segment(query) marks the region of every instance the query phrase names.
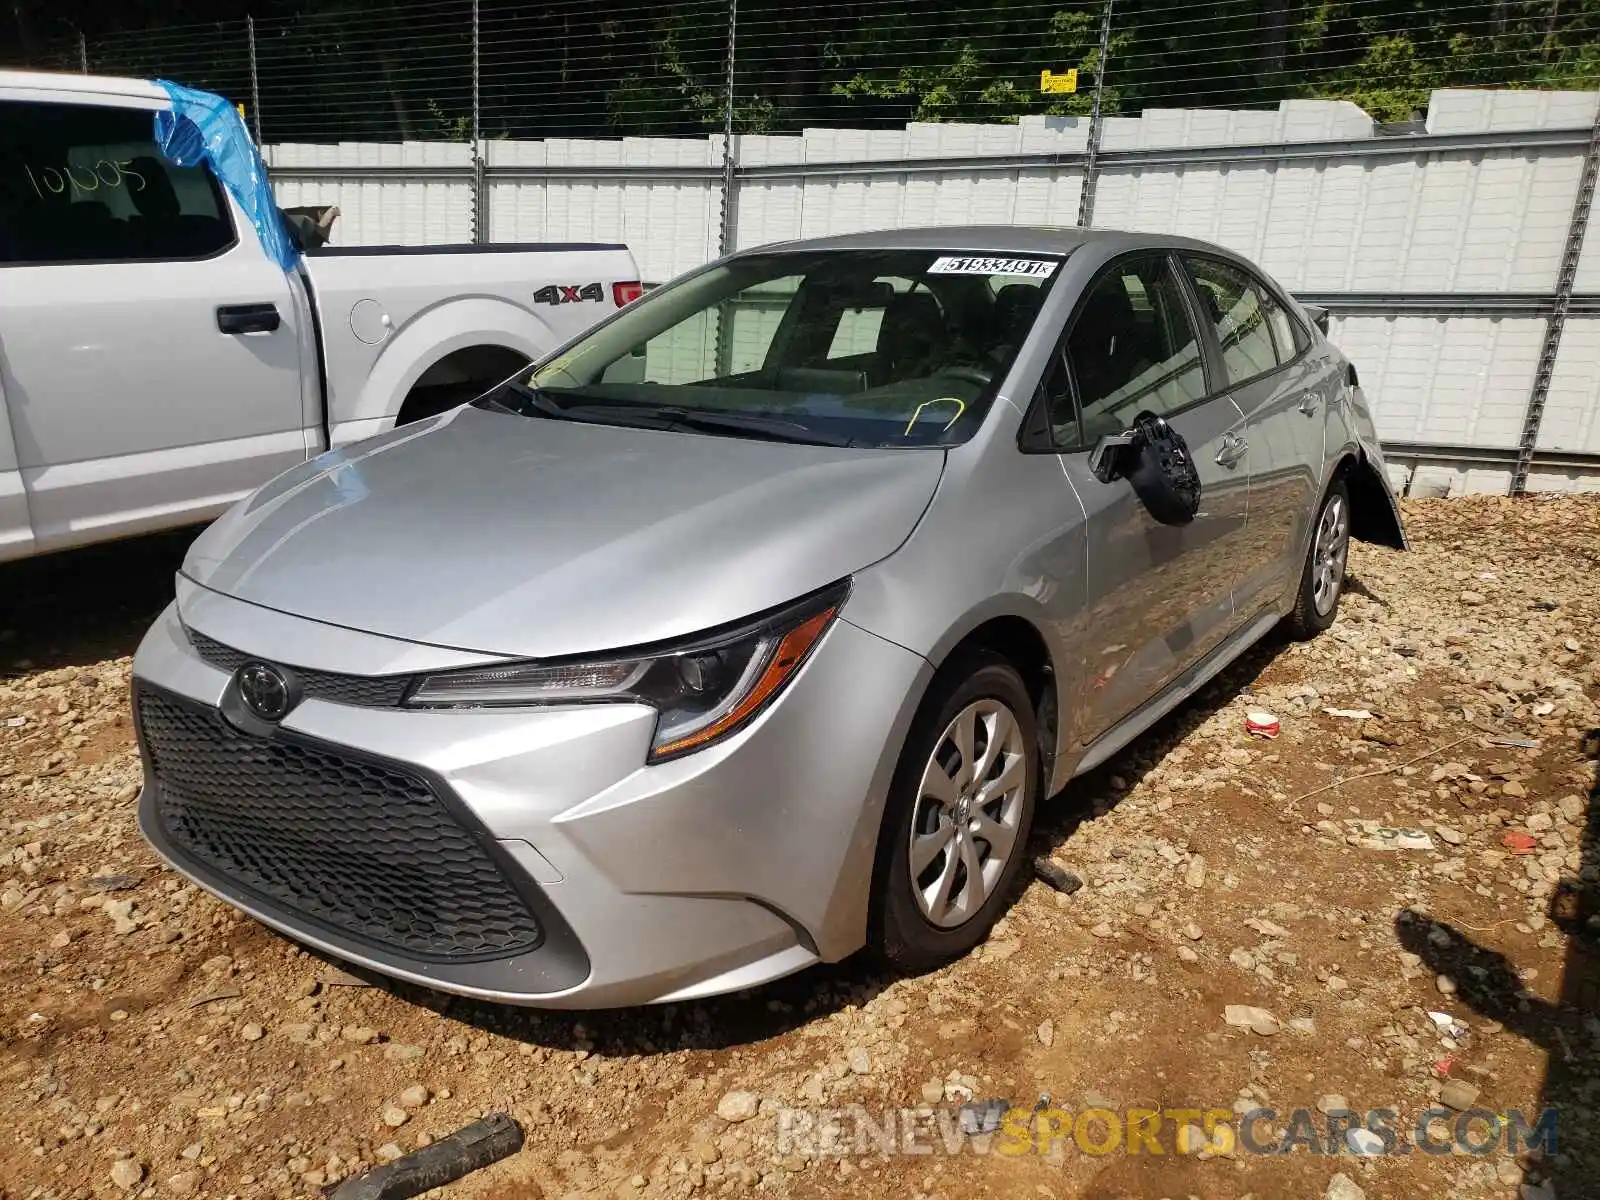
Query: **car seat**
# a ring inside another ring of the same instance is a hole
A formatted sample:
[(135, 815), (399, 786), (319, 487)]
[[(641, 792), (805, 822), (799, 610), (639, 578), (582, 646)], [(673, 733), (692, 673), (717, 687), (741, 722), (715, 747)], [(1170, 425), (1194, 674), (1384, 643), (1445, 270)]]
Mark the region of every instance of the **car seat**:
[(913, 291), (895, 295), (885, 308), (876, 343), (879, 372), (888, 383), (930, 374), (936, 358), (949, 338), (937, 297), (926, 291)]
[(1140, 324), (1120, 279), (1112, 277), (1094, 291), (1069, 335), (1068, 348), (1084, 411), (1087, 416), (1106, 407), (1105, 402), (1147, 366), (1139, 342)]

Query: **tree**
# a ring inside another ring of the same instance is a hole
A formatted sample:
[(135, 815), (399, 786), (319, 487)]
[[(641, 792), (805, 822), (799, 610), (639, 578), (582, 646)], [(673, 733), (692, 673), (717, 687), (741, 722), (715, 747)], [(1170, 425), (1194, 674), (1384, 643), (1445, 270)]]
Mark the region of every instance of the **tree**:
[[(1425, 110), (1430, 90), (1442, 87), (1600, 87), (1600, 0), (1214, 0), (1117, 0), (1104, 82), (1104, 111), (1131, 114), (1153, 107), (1268, 107), (1287, 97), (1351, 99), (1382, 121), (1404, 121)], [(1084, 114), (1097, 73), (1101, 0), (843, 0), (813, 9), (766, 0), (740, 0), (733, 123), (740, 132), (795, 131), (810, 125), (897, 127), (908, 121), (1008, 122), (1029, 114)], [(726, 118), (727, 0), (671, 0), (651, 10), (616, 0), (480, 0), (481, 130), (513, 137), (692, 134), (720, 130)], [(440, 0), (420, 12), (413, 0), (255, 0), (260, 92), (265, 140), (465, 139), (471, 128), (471, 0)], [(12, 0), (10, 21), (0, 23), (0, 58), (74, 68), (78, 29), (87, 35), (92, 69), (171, 77), (247, 101), (251, 87), (243, 21), (248, 0), (137, 0), (110, 6), (84, 0)], [(1039, 72), (1073, 67), (1079, 69), (1082, 91), (1066, 97), (1039, 93)]]

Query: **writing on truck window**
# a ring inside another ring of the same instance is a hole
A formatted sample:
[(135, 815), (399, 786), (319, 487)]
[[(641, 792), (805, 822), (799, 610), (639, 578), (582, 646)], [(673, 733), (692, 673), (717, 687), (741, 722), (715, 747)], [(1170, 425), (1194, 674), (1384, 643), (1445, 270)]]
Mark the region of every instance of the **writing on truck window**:
[(116, 161), (100, 158), (91, 165), (74, 165), (66, 162), (57, 167), (24, 163), (23, 169), (39, 198), (44, 199), (49, 195), (62, 196), (71, 191), (76, 194), (89, 195), (102, 190), (114, 190), (120, 188), (131, 191), (143, 191), (147, 180), (134, 168), (132, 159)]

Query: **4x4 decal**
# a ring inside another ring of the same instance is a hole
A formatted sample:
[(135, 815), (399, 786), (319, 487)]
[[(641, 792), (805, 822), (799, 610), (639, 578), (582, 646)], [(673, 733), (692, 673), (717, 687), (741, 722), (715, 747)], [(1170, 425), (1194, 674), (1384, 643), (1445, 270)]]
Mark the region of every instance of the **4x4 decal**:
[(534, 302), (555, 305), (585, 301), (604, 302), (604, 290), (600, 282), (578, 285), (547, 285), (538, 289), (533, 296)]

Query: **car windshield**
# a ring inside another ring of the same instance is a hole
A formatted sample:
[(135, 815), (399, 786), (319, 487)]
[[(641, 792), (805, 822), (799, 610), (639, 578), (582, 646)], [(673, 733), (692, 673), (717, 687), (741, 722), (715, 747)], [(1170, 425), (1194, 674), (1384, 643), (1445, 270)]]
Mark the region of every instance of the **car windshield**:
[(790, 441), (859, 446), (950, 445), (972, 436), (1031, 326), (1063, 256), (986, 255), (939, 250), (833, 250), (746, 254), (649, 294), (485, 402), (525, 414)]

